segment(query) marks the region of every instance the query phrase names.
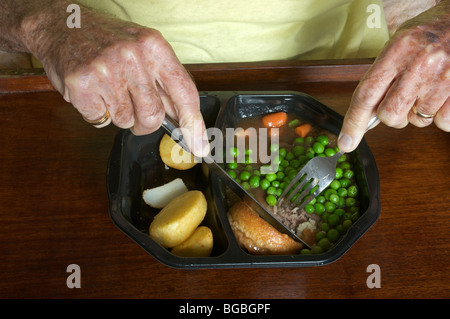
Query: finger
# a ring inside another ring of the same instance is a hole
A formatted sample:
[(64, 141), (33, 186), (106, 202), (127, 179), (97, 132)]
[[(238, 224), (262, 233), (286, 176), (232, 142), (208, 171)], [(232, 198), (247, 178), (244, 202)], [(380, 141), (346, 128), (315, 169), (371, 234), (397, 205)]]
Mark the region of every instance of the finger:
[(144, 85), (131, 82), (128, 88), (131, 99), (134, 106), (134, 124), (131, 130), (135, 135), (142, 135), (149, 134), (159, 129), (164, 119), (165, 113), (163, 104), (154, 85), (148, 84)]
[(405, 38), (398, 41), (390, 40), (363, 78), (353, 94), (352, 100), (348, 110), (345, 115), (343, 125), (338, 140), (338, 147), (345, 152), (353, 151), (359, 144), (365, 132), (370, 119), (375, 115), (379, 104), (383, 99), (396, 77), (405, 67), (409, 62), (410, 55), (405, 52), (411, 47), (408, 43), (409, 39)]
[(448, 97), (447, 99), (441, 108), (440, 108), (435, 117), (434, 120), (435, 125), (442, 130), (448, 132), (450, 132), (450, 98)]
[(388, 70), (376, 69), (372, 68), (361, 81), (354, 93), (348, 110), (345, 115), (342, 128), (338, 140), (338, 147), (345, 152), (351, 152), (357, 147), (361, 140), (371, 118), (376, 114), (376, 110), (390, 85), (395, 75)]
[(162, 67), (163, 72), (159, 72), (159, 83), (162, 89), (166, 92), (173, 104), (176, 115), (185, 140), (192, 152), (199, 157), (205, 157), (209, 152), (210, 147), (207, 136), (206, 129), (200, 109), (200, 100), (198, 92), (194, 84), (189, 75), (182, 65), (176, 60), (172, 59), (167, 61)]
[(433, 122), (433, 117), (425, 118), (419, 114), (431, 115), (436, 114), (441, 107), (445, 104), (446, 96), (446, 92), (441, 92), (442, 90), (439, 86), (435, 86), (433, 89), (425, 94), (419, 95), (422, 96), (416, 99), (414, 106), (410, 110), (408, 114), (408, 121), (412, 124), (417, 127), (425, 127), (429, 125)]

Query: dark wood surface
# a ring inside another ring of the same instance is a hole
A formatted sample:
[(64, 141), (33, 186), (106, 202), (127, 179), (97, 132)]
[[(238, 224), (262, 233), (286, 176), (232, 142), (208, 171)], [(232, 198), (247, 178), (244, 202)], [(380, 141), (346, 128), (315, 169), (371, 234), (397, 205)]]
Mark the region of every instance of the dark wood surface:
[[(311, 268), (261, 269), (179, 270), (162, 265), (114, 226), (108, 214), (108, 200), (106, 190), (106, 173), (108, 157), (118, 129), (112, 126), (99, 130), (86, 124), (72, 106), (53, 90), (43, 75), (0, 76), (0, 146), (0, 298), (324, 298), (450, 298), (450, 235), (450, 156), (450, 135), (437, 129), (434, 125), (421, 129), (410, 126), (399, 130), (380, 125), (365, 136), (374, 154), (380, 174), (382, 211), (378, 221), (343, 257), (329, 265)], [(189, 66), (200, 90), (293, 90), (308, 93), (338, 112), (344, 114), (358, 80), (370, 65), (362, 64), (324, 65), (245, 65)], [(68, 289), (66, 267), (75, 263), (81, 267), (81, 288)], [(375, 263), (381, 268), (381, 288), (368, 288), (366, 282), (368, 275), (367, 266)]]

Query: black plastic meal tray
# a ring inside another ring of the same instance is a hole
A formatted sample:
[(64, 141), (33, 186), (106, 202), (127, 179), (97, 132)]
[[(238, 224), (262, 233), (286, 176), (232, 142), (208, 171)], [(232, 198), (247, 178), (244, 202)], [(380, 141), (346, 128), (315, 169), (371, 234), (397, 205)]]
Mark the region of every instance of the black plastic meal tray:
[[(194, 168), (184, 171), (177, 170), (166, 167), (159, 157), (159, 143), (164, 133), (162, 128), (152, 134), (144, 136), (135, 136), (128, 130), (120, 130), (117, 135), (109, 159), (107, 175), (107, 187), (110, 204), (110, 215), (115, 225), (157, 260), (170, 267), (186, 269), (209, 268), (234, 268), (301, 267), (326, 265), (342, 257), (350, 248), (377, 220), (381, 211), (379, 193), (379, 175), (373, 156), (364, 138), (356, 150), (350, 154), (352, 159), (359, 189), (361, 216), (348, 230), (344, 236), (329, 250), (320, 254), (308, 254), (259, 256), (253, 255), (240, 248), (231, 229), (226, 215), (228, 208), (225, 186), (217, 176), (208, 174), (206, 166), (198, 163)], [(208, 208), (203, 224), (213, 231), (214, 245), (211, 256), (198, 258), (177, 257), (151, 239), (148, 234), (149, 225), (158, 211), (147, 205), (142, 198), (143, 191), (169, 182), (178, 177), (182, 178), (189, 190), (201, 190), (207, 198)], [(302, 93), (290, 92), (200, 92), (201, 111), (207, 127), (216, 127), (222, 129), (235, 126), (236, 122), (242, 118), (282, 111), (295, 114), (314, 125), (325, 129), (337, 135), (342, 125), (343, 117), (308, 95)]]

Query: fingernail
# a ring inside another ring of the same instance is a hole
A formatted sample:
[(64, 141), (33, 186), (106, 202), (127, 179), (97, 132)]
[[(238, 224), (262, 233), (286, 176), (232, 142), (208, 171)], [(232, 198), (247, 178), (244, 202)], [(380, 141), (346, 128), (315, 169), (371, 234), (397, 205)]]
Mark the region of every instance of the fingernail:
[(201, 157), (208, 155), (210, 148), (209, 141), (203, 137), (198, 137), (194, 139), (194, 148), (193, 146), (194, 151), (194, 155)]
[(338, 145), (339, 149), (344, 150), (342, 151), (347, 151), (351, 149), (353, 145), (353, 141), (351, 137), (349, 135), (345, 134), (341, 134), (338, 139)]

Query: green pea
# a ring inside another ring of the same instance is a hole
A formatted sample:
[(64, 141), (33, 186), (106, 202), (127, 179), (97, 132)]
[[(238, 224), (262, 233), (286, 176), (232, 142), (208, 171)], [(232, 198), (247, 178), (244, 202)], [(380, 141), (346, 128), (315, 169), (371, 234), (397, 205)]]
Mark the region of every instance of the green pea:
[(327, 238), (322, 238), (322, 239), (318, 241), (317, 245), (323, 249), (325, 251), (329, 249), (331, 245), (330, 240)]
[(244, 168), (244, 170), (249, 172), (253, 171), (253, 166), (248, 164), (248, 166), (247, 164)]
[(336, 204), (333, 203), (329, 201), (325, 202), (324, 206), (326, 211), (329, 212), (333, 212), (336, 208)]
[(297, 144), (303, 144), (305, 142), (304, 138), (300, 137), (296, 137), (298, 138), (295, 138), (294, 143)]
[(344, 154), (338, 159), (338, 163), (341, 163), (347, 161), (347, 157), (346, 154)]
[(277, 177), (278, 176), (274, 173), (269, 173), (271, 174), (268, 174), (264, 177), (270, 182), (274, 181)]
[(273, 144), (271, 144), (270, 147), (271, 152), (278, 152), (279, 150), (279, 145), (275, 143)]
[(300, 126), (300, 122), (299, 119), (295, 119), (293, 120), (288, 123), (288, 127), (294, 128), (298, 126), (299, 124)]
[(348, 212), (347, 212), (343, 214), (342, 219), (345, 220), (351, 220), (351, 218), (352, 214)]
[(332, 213), (334, 214), (329, 215), (328, 218), (328, 223), (332, 226), (334, 226), (338, 224), (340, 220), (340, 217), (336, 214)]
[(346, 169), (345, 171), (344, 169), (343, 177), (348, 178), (346, 179), (350, 179), (354, 176), (354, 172), (350, 169)]
[(238, 157), (240, 152), (238, 151), (240, 150), (236, 147), (232, 147), (232, 149), (231, 147), (229, 151), (230, 155), (232, 155), (234, 157)]
[(350, 180), (346, 178), (342, 178), (340, 179), (341, 187), (347, 188), (345, 187), (347, 187), (351, 184)]
[(332, 148), (326, 148), (324, 152), (326, 156), (330, 157), (336, 154), (336, 151)]
[(335, 242), (339, 239), (340, 235), (339, 231), (335, 229), (330, 229), (327, 233), (327, 237), (331, 242)]
[(345, 213), (345, 210), (341, 208), (337, 208), (334, 212), (334, 214), (335, 214), (340, 217), (344, 215), (343, 214)]
[(315, 245), (317, 246), (312, 247), (311, 252), (313, 254), (319, 254), (323, 252), (323, 251), (322, 247)]
[(359, 218), (360, 217), (360, 213), (358, 212), (356, 212), (352, 214), (351, 217), (352, 222), (356, 222)]
[(250, 188), (250, 184), (246, 181), (245, 181), (241, 183), (241, 185), (245, 190), (249, 190)]
[(315, 209), (313, 205), (311, 204), (307, 204), (309, 205), (306, 205), (304, 209), (305, 209), (306, 213), (311, 214), (315, 212)]
[(335, 229), (341, 234), (345, 233), (346, 230), (345, 230), (341, 224), (339, 224), (335, 226)]
[(286, 157), (287, 152), (286, 148), (280, 148), (279, 150), (279, 154), (282, 158)]
[(351, 164), (349, 162), (345, 161), (341, 163), (340, 166), (343, 170), (349, 169), (351, 168)]
[(329, 232), (328, 231), (330, 228), (328, 223), (324, 222), (321, 224), (321, 230), (325, 232)]
[(312, 147), (315, 153), (319, 154), (323, 153), (324, 149), (324, 147), (321, 143), (317, 142), (315, 143), (314, 143)]
[(311, 136), (307, 136), (305, 139), (305, 143), (310, 144), (312, 144), (314, 140), (315, 139)]
[(338, 167), (336, 169), (336, 173), (335, 177), (336, 179), (340, 179), (342, 177), (343, 173), (343, 172), (342, 168)]
[(280, 164), (280, 166), (285, 168), (289, 166), (289, 161), (288, 161), (284, 159), (283, 159)]
[(328, 222), (328, 218), (330, 214), (329, 212), (325, 211), (321, 216), (321, 220), (323, 223), (327, 223)]
[(317, 137), (317, 142), (321, 143), (324, 146), (328, 145), (329, 141), (329, 140), (328, 136), (324, 135), (321, 135)]
[(341, 183), (337, 180), (336, 179), (332, 181), (330, 185), (331, 188), (337, 190), (341, 187)]
[(234, 179), (235, 179), (237, 175), (235, 171), (233, 170), (228, 170), (227, 172), (230, 176), (231, 177)]
[(351, 212), (349, 213), (353, 213), (351, 214), (358, 212), (359, 214), (360, 209), (359, 211), (359, 207), (355, 206), (351, 207), (350, 207), (349, 211)]
[(253, 163), (253, 159), (249, 156), (245, 156), (244, 161), (245, 164), (249, 164)]
[(325, 206), (321, 203), (316, 202), (314, 205), (315, 211), (315, 213), (319, 215), (323, 213), (325, 210)]
[(302, 155), (298, 157), (298, 161), (300, 162), (300, 165), (304, 165), (309, 159), (306, 155)]
[(253, 173), (251, 173), (255, 176), (260, 176), (261, 174), (259, 170), (253, 170)]
[(338, 196), (342, 197), (346, 197), (348, 192), (346, 188), (342, 187), (341, 186), (338, 190), (337, 188), (337, 192)]
[(348, 192), (348, 196), (353, 197), (355, 197), (358, 193), (358, 189), (356, 185), (350, 185), (347, 190)]
[(291, 180), (297, 175), (297, 171), (295, 169), (291, 170), (288, 174), (288, 178)]
[(351, 219), (346, 219), (348, 220), (344, 220), (342, 224), (344, 229), (347, 230), (351, 227), (352, 223), (353, 224)]
[(276, 180), (272, 181), (271, 185), (274, 187), (278, 188), (280, 186), (280, 182)]
[(244, 154), (248, 156), (252, 154), (253, 152), (253, 150), (251, 149), (245, 149)]
[(275, 195), (279, 197), (283, 193), (283, 189), (279, 188), (277, 188), (276, 191)]
[(266, 191), (267, 194), (270, 195), (275, 195), (276, 191), (276, 188), (272, 186), (269, 186)]
[(249, 179), (249, 183), (252, 188), (256, 188), (260, 186), (260, 177), (258, 176), (253, 176)]
[(271, 206), (275, 206), (277, 202), (277, 200), (275, 196), (273, 195), (268, 195), (266, 198), (267, 205), (268, 203)]
[(325, 236), (327, 235), (325, 231), (321, 230), (317, 232), (315, 238), (317, 243), (320, 239), (327, 237)]
[(331, 194), (329, 200), (332, 203), (337, 204), (339, 201), (339, 196), (336, 194)]
[(331, 188), (327, 188), (325, 191), (325, 195), (324, 193), (326, 199), (329, 200), (330, 195), (333, 194), (337, 194), (337, 191), (336, 190)]
[(266, 179), (265, 178), (261, 180), (260, 183), (260, 187), (264, 190), (265, 190), (270, 186), (270, 182)]
[(311, 255), (312, 253), (313, 252), (309, 249), (306, 248), (302, 249), (301, 248), (300, 254), (305, 255)]
[(325, 203), (326, 199), (325, 196), (321, 195), (318, 195), (316, 198), (316, 199), (318, 203), (323, 203), (321, 204)]
[(298, 160), (294, 160), (296, 159), (290, 161), (290, 166), (293, 168), (299, 168), (300, 164), (300, 161)]
[(298, 156), (305, 154), (305, 148), (303, 146), (299, 145), (298, 145), (294, 147), (292, 153), (293, 151), (293, 153), (296, 157), (300, 157)]
[(295, 155), (291, 152), (287, 152), (286, 156), (285, 157), (286, 160), (290, 161), (294, 159), (295, 157)]
[(276, 178), (278, 181), (282, 181), (285, 176), (286, 175), (282, 172), (280, 171), (276, 173), (277, 178), (276, 176)]
[(347, 197), (346, 200), (346, 205), (347, 207), (351, 207), (355, 206), (357, 202), (356, 199), (355, 199), (351, 197)]
[(227, 164), (228, 168), (233, 170), (237, 169), (238, 165), (237, 162), (231, 162)]
[(336, 204), (336, 206), (340, 208), (345, 207), (345, 197), (339, 197), (339, 200)]
[(251, 176), (250, 172), (246, 171), (243, 171), (239, 176), (240, 180), (245, 181), (249, 180), (250, 176)]

